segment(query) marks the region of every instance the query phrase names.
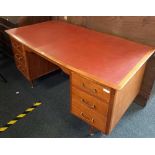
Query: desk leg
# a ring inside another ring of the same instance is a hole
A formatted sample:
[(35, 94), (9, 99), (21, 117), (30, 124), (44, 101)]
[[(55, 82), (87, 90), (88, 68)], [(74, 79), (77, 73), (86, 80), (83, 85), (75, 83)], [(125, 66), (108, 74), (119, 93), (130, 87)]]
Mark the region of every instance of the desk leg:
[(95, 128), (93, 126), (89, 126), (89, 134), (90, 136), (94, 136), (95, 132)]
[(30, 80), (31, 88), (34, 88), (34, 80), (32, 80), (31, 82)]

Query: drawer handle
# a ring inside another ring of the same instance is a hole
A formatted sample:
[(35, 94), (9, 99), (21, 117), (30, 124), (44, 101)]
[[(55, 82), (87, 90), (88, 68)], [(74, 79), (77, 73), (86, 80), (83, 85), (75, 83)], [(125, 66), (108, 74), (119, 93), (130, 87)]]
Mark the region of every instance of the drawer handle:
[(103, 91), (109, 94), (110, 94), (110, 90), (109, 90), (105, 88), (103, 88)]
[(18, 54), (15, 54), (16, 59), (17, 58), (18, 58), (22, 57)]
[(89, 103), (83, 99), (81, 99), (81, 102), (88, 106), (90, 109), (95, 109), (95, 105), (93, 104), (94, 105), (90, 105), (90, 103)]
[(86, 87), (84, 83), (82, 83), (82, 87), (89, 90), (90, 91), (94, 93), (97, 93), (97, 90), (95, 89), (90, 89)]
[(92, 117), (91, 120), (88, 116), (84, 115), (84, 113), (82, 111), (80, 115), (86, 120), (92, 123), (94, 123), (94, 119)]

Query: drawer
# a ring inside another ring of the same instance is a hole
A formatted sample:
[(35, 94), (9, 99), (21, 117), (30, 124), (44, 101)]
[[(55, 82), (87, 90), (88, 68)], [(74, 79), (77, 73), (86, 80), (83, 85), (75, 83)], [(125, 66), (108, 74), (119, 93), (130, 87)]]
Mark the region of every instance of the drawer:
[(93, 112), (98, 113), (105, 116), (106, 117), (107, 117), (108, 109), (108, 104), (102, 100), (98, 99), (97, 98), (82, 91), (77, 88), (73, 87), (72, 88), (72, 104), (77, 104), (74, 106), (80, 107), (84, 106), (91, 110), (91, 111), (95, 111)]
[(111, 92), (110, 88), (101, 85), (96, 83), (95, 82), (81, 76), (75, 73), (72, 73), (72, 85), (77, 87), (87, 92), (88, 93), (106, 101), (107, 102), (109, 102), (110, 98), (110, 90)]
[(23, 52), (23, 48), (22, 44), (14, 39), (11, 40), (13, 48), (20, 51), (21, 52)]
[(24, 55), (25, 54), (20, 51), (16, 49), (14, 49), (14, 57), (16, 65), (17, 68), (26, 76), (28, 72), (27, 71), (26, 62), (25, 58), (26, 59)]
[[(16, 67), (26, 76), (28, 72), (27, 71), (27, 70), (25, 63), (26, 62), (21, 59), (20, 60), (16, 59), (15, 61), (16, 63)], [(21, 62), (21, 60), (22, 60), (22, 61)]]
[(25, 63), (25, 56), (24, 58), (23, 54), (20, 53), (16, 51), (15, 53), (14, 51), (14, 56), (15, 60), (23, 62), (24, 61)]
[(25, 75), (26, 77), (27, 75), (27, 71), (25, 66), (19, 64), (15, 66)]
[(20, 65), (25, 65), (25, 58), (24, 54), (19, 51), (15, 49), (14, 52), (14, 57), (16, 62), (22, 64)]
[(81, 119), (90, 125), (102, 131), (103, 132), (105, 132), (106, 126), (106, 118), (104, 117), (100, 118), (102, 117), (98, 117), (98, 115), (92, 114), (90, 111), (90, 110), (83, 108), (79, 108), (81, 107), (73, 106), (76, 104), (72, 104), (71, 107), (71, 113), (77, 117)]

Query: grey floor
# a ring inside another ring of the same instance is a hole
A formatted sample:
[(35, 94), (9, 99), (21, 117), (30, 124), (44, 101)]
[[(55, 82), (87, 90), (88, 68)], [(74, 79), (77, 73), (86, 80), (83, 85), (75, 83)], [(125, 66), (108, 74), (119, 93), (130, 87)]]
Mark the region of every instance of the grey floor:
[[(36, 109), (25, 117), (17, 122), (16, 124), (10, 127), (6, 132), (0, 133), (0, 137), (9, 138), (18, 137), (16, 138), (43, 137), (57, 137), (61, 138), (66, 137), (90, 137), (88, 134), (88, 125), (83, 122), (77, 118), (70, 114), (69, 109), (69, 92), (70, 94), (69, 85), (69, 77), (65, 75), (59, 71), (52, 73), (39, 79), (35, 81), (35, 87), (32, 89), (27, 81), (20, 73), (16, 68), (14, 62), (9, 59), (5, 57), (0, 56), (0, 72), (5, 76), (9, 83), (3, 83), (0, 79), (0, 126), (2, 126), (29, 107), (36, 101), (41, 101), (43, 104)], [(154, 88), (151, 99), (146, 107), (144, 108), (134, 103), (133, 103), (119, 123), (113, 131), (109, 136), (107, 136), (99, 132), (92, 136), (94, 138), (109, 138), (113, 137), (117, 138), (144, 137), (155, 137), (155, 88)], [(16, 94), (17, 91), (20, 94)]]

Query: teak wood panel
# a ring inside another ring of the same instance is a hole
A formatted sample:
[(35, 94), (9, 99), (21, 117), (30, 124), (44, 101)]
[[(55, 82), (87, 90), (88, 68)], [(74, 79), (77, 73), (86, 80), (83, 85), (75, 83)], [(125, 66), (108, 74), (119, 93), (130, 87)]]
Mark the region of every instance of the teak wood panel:
[(73, 98), (71, 106), (71, 113), (81, 119), (88, 123), (89, 125), (93, 126), (99, 130), (103, 132), (105, 132), (106, 127), (106, 123), (107, 119), (104, 115), (100, 115), (100, 114), (93, 111), (92, 111), (85, 106), (81, 104), (80, 104), (73, 99), (75, 98)]
[(151, 92), (153, 88), (153, 86), (155, 79), (155, 53), (154, 56), (151, 57), (148, 61), (146, 65), (145, 73), (143, 77), (143, 80), (141, 86), (140, 92), (138, 96), (136, 98), (135, 102), (143, 106), (145, 106), (147, 102), (150, 98), (151, 96)]
[[(109, 104), (104, 104), (108, 106), (106, 110), (108, 110), (108, 115), (107, 113), (105, 118), (105, 113), (100, 111), (95, 111), (98, 113), (95, 113), (93, 109), (90, 108), (96, 99), (95, 95), (91, 97), (90, 98), (91, 94), (87, 94), (82, 90), (77, 90), (80, 88), (74, 88), (75, 85), (71, 85), (71, 113), (75, 115), (96, 128), (107, 134), (109, 134), (113, 129), (122, 117), (137, 95), (140, 89), (141, 83), (145, 68), (145, 63), (140, 69), (132, 78), (122, 90), (113, 90), (112, 88), (110, 95), (110, 99)], [(82, 103), (81, 102), (80, 97), (85, 99), (87, 99), (85, 100), (92, 104), (86, 105)], [(100, 120), (94, 121), (96, 117)], [(71, 81), (73, 81), (73, 76), (71, 76)], [(104, 103), (105, 102), (100, 102), (100, 104)], [(104, 120), (100, 119), (104, 117)]]
[(27, 66), (26, 57), (23, 47), (23, 45), (15, 40), (16, 39), (11, 39), (12, 46), (14, 55), (14, 59), (16, 64), (16, 66), (21, 73), (26, 77), (28, 78), (26, 79), (29, 79), (28, 70)]
[[(84, 121), (90, 125), (105, 133), (106, 133), (107, 125), (107, 115), (109, 107), (109, 103), (107, 101), (106, 103), (104, 92), (102, 94), (103, 89), (104, 88), (106, 88), (92, 80), (88, 78), (82, 77), (76, 73), (72, 72), (71, 77), (71, 88), (70, 86), (71, 92), (71, 103), (70, 109), (71, 113)], [(79, 84), (81, 81), (77, 81), (79, 80), (83, 80), (82, 81), (82, 83), (89, 84), (88, 86), (87, 84), (87, 89), (80, 88), (81, 84)], [(101, 93), (101, 94), (95, 95), (97, 94), (94, 95), (92, 90), (94, 90), (94, 89), (100, 90), (99, 92)], [(102, 96), (100, 99), (98, 96)], [(112, 94), (108, 93), (109, 96)], [(78, 84), (74, 84), (77, 83), (79, 83)], [(87, 90), (88, 88), (88, 92)]]
[(29, 79), (32, 80), (36, 79), (40, 77), (49, 73), (58, 69), (58, 67), (50, 62), (34, 53), (33, 50), (30, 49), (25, 46), (24, 47), (24, 48), (27, 60), (27, 64), (29, 73)]
[(71, 90), (72, 96), (72, 101), (73, 99), (76, 103), (81, 105), (81, 104), (89, 108), (91, 112), (92, 111), (96, 111), (95, 112), (105, 116), (106, 117), (107, 117), (108, 107), (109, 105), (105, 102), (102, 100), (100, 100), (93, 96), (89, 94), (84, 92), (73, 86), (72, 86)]
[(108, 132), (106, 133), (110, 133), (112, 130), (114, 128), (121, 118), (133, 101), (138, 94), (139, 92), (142, 80), (145, 68), (145, 63), (141, 68), (130, 80), (123, 89), (119, 90), (116, 90), (113, 102), (111, 109), (111, 111), (109, 111), (110, 115), (109, 116), (109, 122)]
[(21, 71), (22, 74), (26, 77), (28, 77), (28, 70), (27, 66), (26, 57), (25, 53), (23, 53), (16, 49), (12, 50), (14, 51), (14, 57), (16, 65), (16, 67), (17, 67), (19, 71)]
[(23, 75), (30, 81), (31, 81), (40, 77), (48, 73), (57, 69), (58, 69), (58, 67), (50, 62), (34, 53), (31, 49), (25, 46), (21, 43), (19, 42), (15, 39), (11, 38), (12, 46), (14, 52), (14, 56), (16, 64), (16, 66)]
[(12, 38), (11, 40), (12, 42), (11, 41), (13, 49), (20, 51), (22, 53), (24, 53), (23, 46), (23, 44)]
[(104, 101), (108, 103), (110, 99), (110, 93), (111, 89), (103, 85), (96, 83), (96, 82), (89, 79), (89, 81), (87, 78), (80, 75), (76, 73), (72, 73), (72, 85), (78, 87), (78, 88), (87, 92), (92, 95), (104, 100)]

